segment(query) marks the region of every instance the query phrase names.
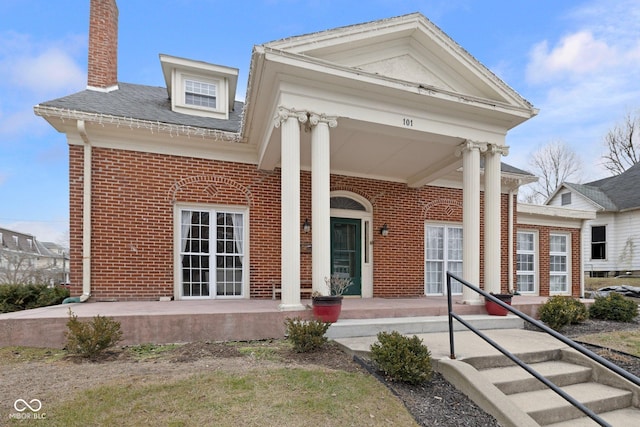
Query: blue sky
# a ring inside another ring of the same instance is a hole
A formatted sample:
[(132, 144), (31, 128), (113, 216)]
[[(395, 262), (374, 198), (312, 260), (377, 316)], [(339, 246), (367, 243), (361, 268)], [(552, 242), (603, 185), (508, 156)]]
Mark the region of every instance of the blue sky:
[[(640, 0), (527, 0), (509, 1), (487, 0), (426, 0), (422, 1), (388, 0), (266, 0), (244, 1), (198, 0), (119, 0), (119, 82), (164, 86), (158, 55), (162, 53), (239, 68), (238, 98), (244, 99), (252, 46), (287, 37), (420, 11), (541, 111), (538, 116), (513, 130), (506, 139), (511, 151), (505, 162), (529, 170), (528, 159), (536, 149), (552, 141), (563, 141), (575, 149), (583, 160), (585, 182), (608, 175), (598, 164), (604, 151), (603, 136), (628, 113), (640, 110)], [(0, 0), (0, 226), (32, 234), (42, 241), (63, 242), (68, 239), (68, 164), (66, 139), (33, 113), (33, 105), (85, 89), (86, 77), (89, 0)]]

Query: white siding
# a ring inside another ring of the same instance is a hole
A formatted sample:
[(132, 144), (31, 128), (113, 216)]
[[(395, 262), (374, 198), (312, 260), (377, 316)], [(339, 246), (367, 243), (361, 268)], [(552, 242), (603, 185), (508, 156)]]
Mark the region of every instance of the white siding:
[[(585, 272), (594, 271), (613, 271), (640, 270), (640, 210), (618, 213), (598, 213), (596, 219), (585, 221), (582, 231)], [(606, 260), (591, 260), (591, 226), (606, 225), (606, 238), (607, 246)]]
[[(596, 209), (595, 205), (590, 201), (579, 193), (570, 190), (566, 188), (563, 188), (555, 194), (553, 198), (546, 204), (549, 206), (564, 207), (566, 208), (580, 210), (595, 211)], [(571, 193), (571, 204), (566, 205), (562, 206), (561, 200), (562, 198), (562, 194), (566, 193)]]

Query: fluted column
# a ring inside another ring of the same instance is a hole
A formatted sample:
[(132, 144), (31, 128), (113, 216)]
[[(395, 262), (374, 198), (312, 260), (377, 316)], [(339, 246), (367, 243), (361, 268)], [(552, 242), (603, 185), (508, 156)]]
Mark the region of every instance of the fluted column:
[(484, 202), (484, 275), (485, 291), (496, 293), (501, 293), (501, 181), (500, 177), (501, 173), (501, 156), (508, 154), (508, 147), (494, 144), (490, 144), (485, 155), (484, 174), (485, 181)]
[[(480, 152), (486, 150), (486, 144), (468, 140), (460, 145), (456, 153), (458, 155), (462, 154), (463, 160), (463, 279), (479, 287), (480, 270)], [(466, 287), (463, 287), (463, 302), (469, 304), (477, 304), (481, 302), (479, 295)]]
[(300, 299), (300, 151), (300, 130), (299, 123), (307, 122), (307, 113), (280, 107), (274, 125), (281, 128), (281, 289), (282, 287), (280, 310), (299, 310), (303, 309)]
[(324, 115), (311, 114), (309, 119), (312, 128), (311, 133), (312, 194), (312, 289), (323, 295), (330, 295), (330, 289), (325, 280), (331, 276), (331, 251), (330, 244), (331, 240), (330, 219), (330, 136), (329, 127), (337, 127), (337, 121), (335, 117), (328, 117)]

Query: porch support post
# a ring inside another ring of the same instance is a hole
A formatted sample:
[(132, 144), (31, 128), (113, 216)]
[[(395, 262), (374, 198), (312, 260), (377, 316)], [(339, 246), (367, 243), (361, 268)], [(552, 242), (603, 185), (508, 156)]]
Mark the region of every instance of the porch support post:
[(281, 128), (281, 289), (282, 287), (280, 310), (286, 311), (291, 310), (304, 310), (300, 297), (300, 161), (300, 130), (299, 123), (307, 122), (307, 113), (280, 107), (274, 125)]
[[(486, 150), (486, 144), (468, 140), (461, 144), (456, 152), (457, 156), (462, 154), (463, 160), (463, 279), (479, 287), (480, 277), (480, 173), (480, 152)], [(463, 302), (467, 304), (480, 304), (481, 300), (478, 294), (463, 286)]]
[(324, 279), (329, 279), (331, 272), (331, 252), (330, 244), (331, 240), (330, 219), (330, 136), (329, 127), (337, 127), (337, 121), (335, 117), (328, 117), (324, 115), (311, 114), (309, 119), (312, 127), (311, 134), (312, 191), (312, 289), (323, 295), (330, 295), (330, 288)]
[(485, 291), (496, 293), (501, 293), (501, 187), (500, 172), (501, 156), (507, 153), (508, 147), (490, 144), (485, 155), (484, 176), (485, 180), (484, 203), (484, 275)]

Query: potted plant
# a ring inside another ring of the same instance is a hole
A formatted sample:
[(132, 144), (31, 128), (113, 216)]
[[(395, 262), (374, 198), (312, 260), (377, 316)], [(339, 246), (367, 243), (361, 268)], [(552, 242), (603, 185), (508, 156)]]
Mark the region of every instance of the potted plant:
[[(491, 300), (485, 297), (485, 307), (489, 315), (504, 316), (508, 315), (508, 310)], [(515, 293), (499, 294), (490, 293), (490, 295), (511, 306), (512, 296), (517, 293), (513, 292)]]
[(343, 294), (352, 283), (351, 277), (334, 274), (329, 278), (324, 278), (331, 295), (323, 295), (316, 291), (312, 292), (312, 306), (313, 314), (315, 318), (324, 322), (333, 323), (337, 321), (341, 312)]

